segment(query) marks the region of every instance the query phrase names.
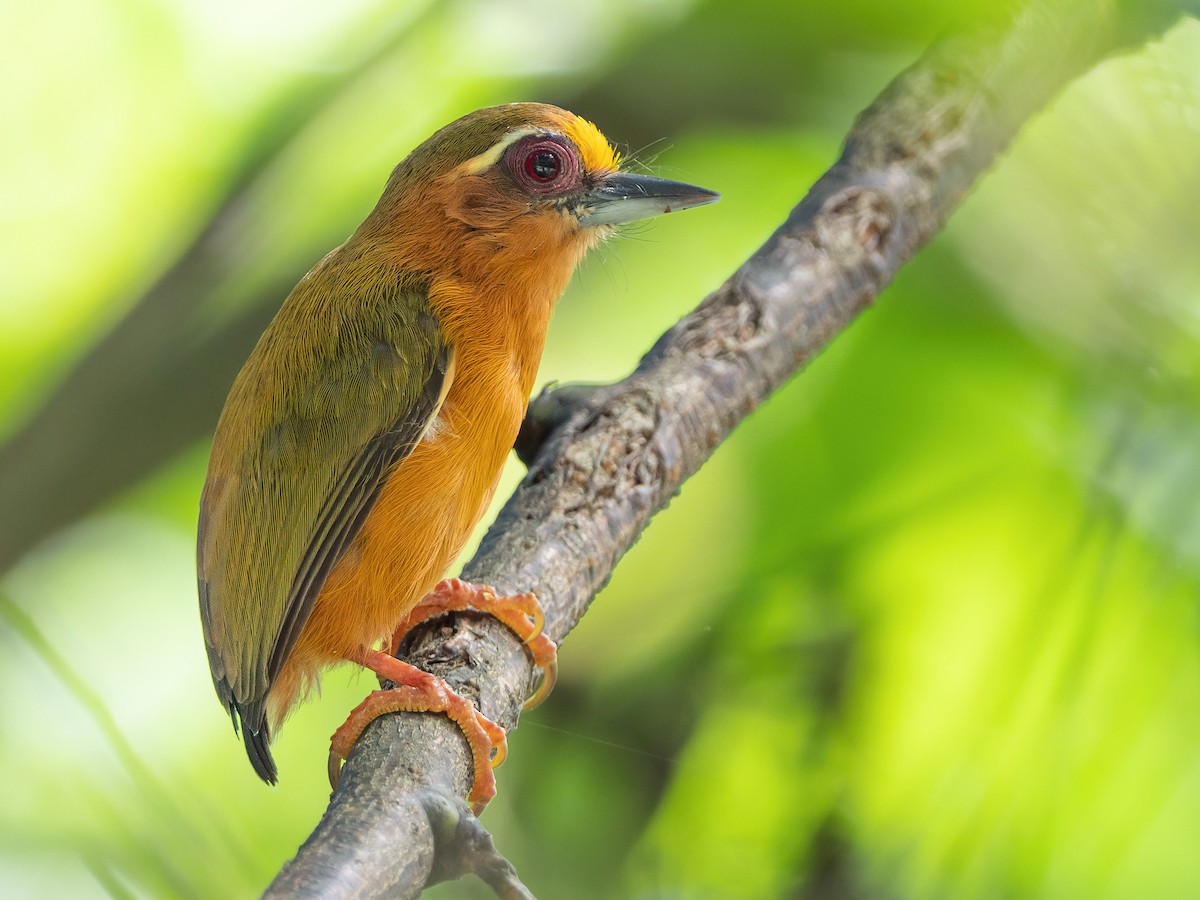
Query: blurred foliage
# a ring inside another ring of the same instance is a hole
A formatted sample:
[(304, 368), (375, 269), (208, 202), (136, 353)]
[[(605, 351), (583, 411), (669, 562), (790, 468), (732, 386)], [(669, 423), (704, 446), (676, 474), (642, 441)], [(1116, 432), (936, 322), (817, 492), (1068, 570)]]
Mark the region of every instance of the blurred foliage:
[[(1200, 834), (1200, 449), (1200, 26), (1187, 22), (1159, 44), (1096, 69), (1030, 125), (941, 236), (825, 355), (749, 420), (656, 521), (563, 649), (561, 682), (551, 701), (523, 719), (484, 823), (540, 896), (915, 898), (1180, 898), (1196, 896)], [(440, 124), (479, 105), (523, 98), (560, 102), (593, 119), (651, 170), (722, 190), (722, 204), (635, 230), (586, 263), (557, 312), (542, 380), (620, 378), (663, 330), (755, 249), (832, 159), (855, 113), (961, 13), (949, 0), (905, 4), (591, 0), (553, 11), (532, 2), (245, 4), (224, 0), (47, 0), (5, 6), (0, 107), (8, 127), (0, 149), (0, 432), (14, 448), (34, 426), (44, 435), (0, 471), (0, 555), (21, 560), (0, 578), (0, 769), (0, 895), (251, 897), (305, 837), (325, 803), (324, 740), (368, 686), (368, 678), (332, 673), (323, 698), (295, 715), (278, 744), (283, 783), (272, 791), (257, 782), (211, 693), (194, 603), (193, 522), (216, 407), (254, 334), (290, 285), (369, 210), (391, 164)], [(88, 358), (102, 370), (69, 405), (70, 371)], [(484, 896), (476, 885), (452, 884), (431, 896)]]

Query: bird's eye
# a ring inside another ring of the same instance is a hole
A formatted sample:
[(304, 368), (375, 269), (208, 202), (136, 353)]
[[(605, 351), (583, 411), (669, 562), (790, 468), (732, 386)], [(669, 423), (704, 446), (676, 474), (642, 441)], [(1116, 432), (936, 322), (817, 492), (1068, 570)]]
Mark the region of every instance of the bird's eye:
[(562, 168), (560, 157), (556, 151), (547, 147), (543, 147), (534, 150), (526, 155), (524, 163), (525, 172), (532, 180), (545, 184), (551, 182), (558, 176)]
[(579, 186), (581, 175), (581, 168), (578, 156), (564, 138), (554, 135), (530, 135), (519, 141), (510, 148), (505, 158), (505, 164), (518, 185), (529, 194), (551, 197), (561, 196)]

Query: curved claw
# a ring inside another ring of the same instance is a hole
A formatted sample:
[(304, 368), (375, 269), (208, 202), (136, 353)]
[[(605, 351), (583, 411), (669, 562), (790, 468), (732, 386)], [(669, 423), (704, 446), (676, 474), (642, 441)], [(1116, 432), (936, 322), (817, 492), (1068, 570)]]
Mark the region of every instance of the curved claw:
[(536, 640), (544, 642), (549, 647), (527, 644), (535, 663), (539, 665), (542, 672), (542, 676), (534, 692), (525, 702), (522, 708), (527, 711), (537, 707), (550, 695), (556, 683), (558, 671), (558, 664), (556, 646), (546, 635), (539, 634)]
[(500, 766), (507, 759), (508, 751), (508, 745), (506, 733), (503, 728), (485, 719), (488, 723), (496, 729), (498, 733), (498, 739), (493, 739), (490, 752), (490, 765), (493, 769)]
[(343, 761), (342, 757), (337, 754), (331, 747), (328, 758), (327, 767), (327, 772), (331, 790), (336, 791), (340, 781), (340, 773)]

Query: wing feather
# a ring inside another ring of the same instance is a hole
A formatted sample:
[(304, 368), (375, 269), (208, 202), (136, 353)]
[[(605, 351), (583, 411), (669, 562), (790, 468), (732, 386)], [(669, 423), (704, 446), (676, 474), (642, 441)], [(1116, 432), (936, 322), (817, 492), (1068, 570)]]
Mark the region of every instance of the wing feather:
[(293, 581), (283, 622), (268, 664), (268, 678), (273, 680), (293, 646), (329, 573), (357, 534), (376, 501), (386, 473), (410, 453), (436, 414), (449, 366), (449, 354), (444, 352), (425, 384), (417, 401), (391, 429), (373, 438), (347, 467), (335, 491), (330, 494), (320, 515), (318, 531), (310, 542)]
[(287, 300), (236, 379), (217, 429), (201, 504), (197, 556), (201, 616), (215, 689), (237, 728), (240, 720), (248, 755), (261, 777), (273, 783), (276, 772), (268, 747), (266, 697), (305, 625), (328, 575), (361, 529), (388, 472), (408, 456), (434, 420), (452, 376), (452, 352), (428, 306), (425, 286), (363, 272), (334, 254), (318, 267), (323, 278), (306, 277)]

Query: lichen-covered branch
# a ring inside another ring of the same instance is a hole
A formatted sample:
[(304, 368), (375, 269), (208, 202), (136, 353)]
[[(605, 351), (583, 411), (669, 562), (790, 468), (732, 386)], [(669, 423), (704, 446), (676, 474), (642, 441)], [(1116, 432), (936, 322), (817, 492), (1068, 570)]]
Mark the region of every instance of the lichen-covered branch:
[[(547, 436), (523, 483), (503, 510), (463, 577), (509, 591), (534, 590), (546, 608), (546, 632), (559, 641), (572, 629), (650, 519), (742, 420), (867, 307), (906, 261), (935, 234), (970, 188), (1011, 141), (1021, 125), (1075, 77), (1117, 50), (1154, 38), (1180, 17), (1179, 3), (1050, 0), (1031, 4), (1002, 26), (989, 25), (936, 46), (896, 79), (858, 119), (846, 140), (843, 154), (761, 249), (658, 342), (628, 379), (589, 393), (573, 392), (567, 404), (546, 402), (550, 420), (566, 419)], [(439, 835), (420, 799), (431, 787), (462, 797), (472, 779), (466, 746), (454, 725), (440, 716), (399, 714), (375, 721), (358, 743), (323, 820), (268, 891), (269, 897), (415, 896), (433, 878), (453, 877), (472, 867), (440, 865)], [(464, 615), (422, 627), (409, 643), (406, 658), (443, 676), (502, 725), (513, 727), (531, 683), (531, 665), (515, 638), (495, 621)]]

